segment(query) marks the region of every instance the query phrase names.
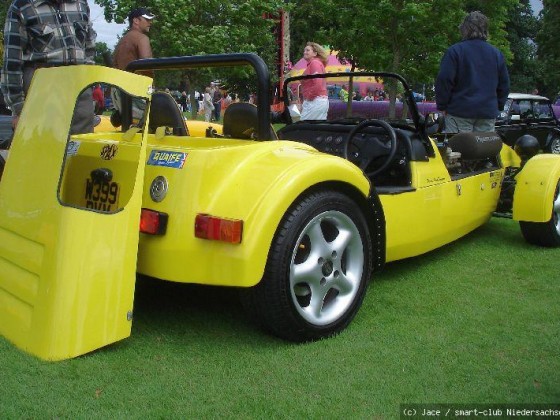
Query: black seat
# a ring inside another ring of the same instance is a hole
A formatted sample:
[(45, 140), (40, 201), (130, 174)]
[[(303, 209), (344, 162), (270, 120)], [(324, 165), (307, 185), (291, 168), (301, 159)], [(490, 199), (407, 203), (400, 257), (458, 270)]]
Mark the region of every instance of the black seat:
[[(242, 102), (230, 104), (224, 112), (223, 123), (223, 136), (239, 139), (250, 139), (257, 138), (258, 118), (258, 108), (253, 104)], [(270, 135), (270, 139), (278, 139), (272, 127), (271, 126)]]
[(181, 136), (187, 136), (188, 132), (186, 124), (182, 114), (178, 107), (177, 103), (171, 95), (165, 92), (154, 92), (151, 101), (148, 133), (155, 133), (157, 128), (163, 126), (172, 128), (174, 135)]
[(494, 158), (499, 154), (502, 147), (502, 141), (499, 135), (495, 132), (464, 132), (453, 135), (449, 140), (449, 146), (453, 151), (461, 153), (461, 157), (465, 160), (477, 160)]

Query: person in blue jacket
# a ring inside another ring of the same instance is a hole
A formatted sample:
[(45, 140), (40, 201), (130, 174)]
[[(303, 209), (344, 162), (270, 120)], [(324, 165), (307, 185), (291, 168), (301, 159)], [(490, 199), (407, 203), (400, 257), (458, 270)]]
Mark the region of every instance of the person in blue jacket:
[(499, 111), (503, 110), (509, 91), (509, 76), (504, 57), (498, 49), (487, 42), (488, 34), (488, 18), (477, 10), (467, 15), (459, 27), (463, 40), (448, 48), (441, 61), (439, 73), (436, 80), (435, 88), (437, 109), (444, 112), (445, 118), (445, 132), (457, 132), (474, 131), (483, 132), (494, 131), (495, 121)]

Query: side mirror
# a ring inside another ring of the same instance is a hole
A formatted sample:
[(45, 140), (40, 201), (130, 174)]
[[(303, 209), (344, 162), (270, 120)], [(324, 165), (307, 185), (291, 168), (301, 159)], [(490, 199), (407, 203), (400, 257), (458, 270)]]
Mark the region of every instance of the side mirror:
[(444, 115), (441, 113), (435, 112), (431, 112), (426, 115), (425, 120), (425, 125), (429, 134), (441, 133), (443, 131), (445, 120)]
[(435, 112), (429, 112), (425, 117), (425, 123), (427, 127), (430, 127), (436, 124), (439, 118), (439, 113)]

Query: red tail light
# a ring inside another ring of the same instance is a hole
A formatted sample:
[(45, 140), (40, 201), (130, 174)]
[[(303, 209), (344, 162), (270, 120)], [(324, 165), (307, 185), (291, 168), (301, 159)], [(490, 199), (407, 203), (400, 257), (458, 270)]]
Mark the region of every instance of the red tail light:
[(223, 241), (228, 243), (237, 244), (241, 243), (243, 226), (243, 220), (220, 218), (204, 214), (197, 214), (195, 221), (195, 237), (203, 239)]
[(140, 232), (153, 235), (161, 235), (165, 234), (167, 225), (168, 218), (168, 214), (142, 208), (141, 212), (140, 225)]

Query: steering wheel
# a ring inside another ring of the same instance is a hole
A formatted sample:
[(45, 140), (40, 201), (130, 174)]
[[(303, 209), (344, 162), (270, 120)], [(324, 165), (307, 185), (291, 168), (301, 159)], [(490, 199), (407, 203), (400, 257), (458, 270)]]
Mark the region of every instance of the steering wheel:
[[(396, 155), (397, 145), (397, 139), (395, 131), (388, 123), (382, 120), (373, 119), (371, 120), (366, 120), (357, 125), (348, 135), (344, 144), (343, 155), (344, 158), (353, 162), (364, 171), (367, 176), (372, 177), (380, 173), (387, 168)], [(378, 138), (373, 136), (363, 137), (358, 137), (358, 134), (364, 129), (371, 126), (376, 126), (384, 129), (389, 138), (389, 145)], [(384, 156), (384, 162), (376, 169), (370, 172), (365, 172), (368, 166), (375, 160)], [(350, 145), (354, 150), (350, 153)]]

